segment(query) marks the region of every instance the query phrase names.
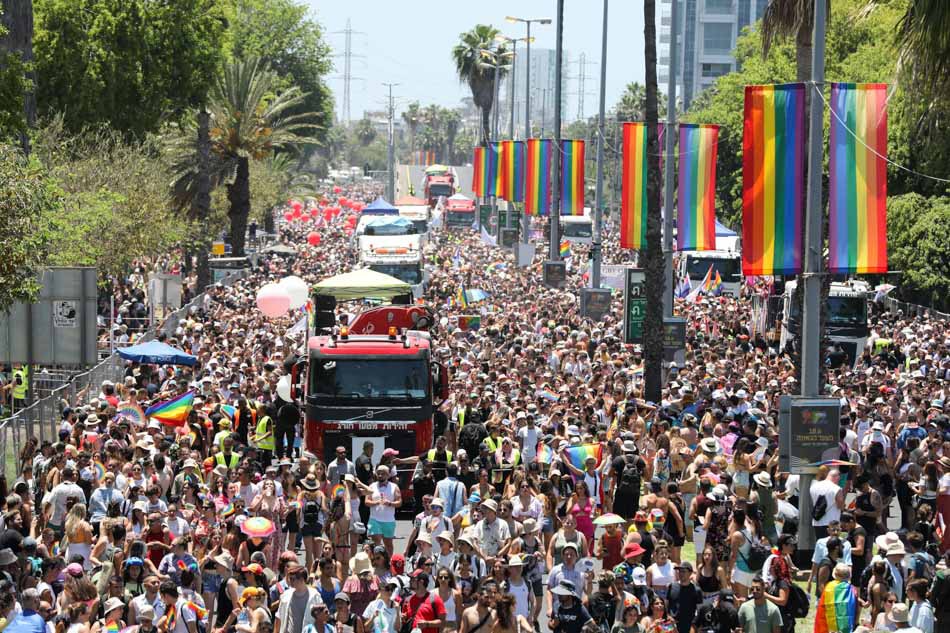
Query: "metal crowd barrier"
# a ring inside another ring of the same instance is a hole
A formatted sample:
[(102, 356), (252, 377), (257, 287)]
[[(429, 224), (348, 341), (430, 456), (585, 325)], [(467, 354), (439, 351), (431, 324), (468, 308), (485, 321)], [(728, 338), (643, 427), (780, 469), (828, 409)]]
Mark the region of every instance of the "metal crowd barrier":
[(950, 314), (944, 313), (931, 308), (914, 304), (903, 302), (891, 297), (885, 296), (881, 302), (886, 310), (891, 313), (896, 313), (900, 310), (907, 316), (912, 316), (916, 318), (924, 317), (946, 321), (950, 321)]

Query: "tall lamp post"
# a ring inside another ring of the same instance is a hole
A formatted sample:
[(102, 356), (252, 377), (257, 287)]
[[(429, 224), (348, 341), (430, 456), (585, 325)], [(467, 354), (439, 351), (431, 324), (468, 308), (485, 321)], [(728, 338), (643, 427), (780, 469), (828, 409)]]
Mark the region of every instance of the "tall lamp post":
[[(531, 35), (531, 27), (532, 23), (536, 23), (544, 25), (551, 25), (552, 18), (525, 18), (508, 15), (505, 20), (511, 23), (524, 23), (526, 26), (526, 43), (525, 82), (526, 86), (525, 93), (525, 140), (531, 138), (530, 107), (530, 45), (532, 40)], [(527, 245), (529, 236), (529, 219), (526, 214), (522, 214), (522, 243)]]
[[(517, 46), (519, 42), (526, 42), (530, 47), (530, 43), (534, 38), (529, 37), (519, 38), (513, 38), (500, 34), (495, 39), (512, 45), (508, 95), (510, 109), (508, 131), (508, 136), (511, 141), (515, 139), (514, 127), (515, 121), (515, 74), (517, 54)], [(509, 201), (509, 210), (506, 216), (506, 228), (510, 229), (512, 220), (513, 212), (512, 202)]]

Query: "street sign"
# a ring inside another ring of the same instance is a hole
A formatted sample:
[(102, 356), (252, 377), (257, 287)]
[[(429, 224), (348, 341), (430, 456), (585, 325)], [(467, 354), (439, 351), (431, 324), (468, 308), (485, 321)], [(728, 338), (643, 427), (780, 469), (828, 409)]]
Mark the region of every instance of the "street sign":
[(501, 228), (501, 246), (505, 248), (513, 248), (518, 239), (519, 232), (517, 228), (507, 229), (509, 228)]
[(620, 264), (603, 264), (601, 267), (601, 286), (605, 288), (611, 288), (617, 290), (623, 290), (625, 282), (625, 271), (632, 266)]
[(780, 403), (779, 427), (780, 431), (780, 460), (787, 456), (790, 474), (814, 474), (818, 468), (817, 464), (832, 459), (838, 459), (840, 454), (840, 420), (841, 404), (838, 398), (808, 398), (795, 396), (781, 398)]
[(554, 261), (548, 260), (543, 263), (543, 284), (552, 288), (564, 288), (566, 284), (566, 264), (562, 261)]
[(676, 362), (678, 366), (682, 367), (685, 360), (686, 334), (686, 319), (679, 317), (669, 317), (663, 319), (664, 333), (663, 343), (664, 359), (667, 362)]
[(597, 289), (593, 288), (582, 288), (580, 296), (580, 312), (582, 317), (588, 317), (595, 321), (599, 321), (610, 311), (611, 303), (611, 290), (602, 288)]
[(645, 286), (645, 272), (641, 269), (627, 268), (625, 272), (624, 317), (624, 343), (629, 344), (641, 344), (643, 339), (643, 325), (646, 307)]

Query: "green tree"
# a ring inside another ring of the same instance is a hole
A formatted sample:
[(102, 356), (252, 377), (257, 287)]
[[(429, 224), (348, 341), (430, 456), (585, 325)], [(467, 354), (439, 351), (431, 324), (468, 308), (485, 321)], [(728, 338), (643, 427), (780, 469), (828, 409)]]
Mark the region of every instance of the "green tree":
[(295, 151), (307, 144), (316, 144), (317, 114), (308, 112), (288, 114), (301, 106), (307, 96), (296, 85), (275, 95), (278, 77), (257, 59), (249, 59), (227, 64), (211, 88), (209, 108), (212, 114), (211, 140), (213, 153), (217, 156), (222, 173), (220, 181), (227, 184), (232, 251), (236, 257), (244, 254), (245, 234), (251, 207), (250, 162), (264, 160), (278, 150)]
[(24, 152), (29, 153), (30, 144), (27, 129), (35, 126), (36, 116), (36, 101), (33, 89), (34, 84), (32, 71), (33, 51), (33, 15), (32, 0), (18, 0), (14, 2), (0, 2), (0, 105), (0, 136), (4, 137), (14, 133), (18, 134)]
[(494, 85), (495, 73), (499, 72), (499, 82), (505, 74), (504, 66), (500, 62), (501, 58), (507, 54), (507, 48), (502, 44), (497, 44), (496, 38), (501, 32), (492, 26), (479, 24), (469, 31), (460, 34), (458, 43), (452, 50), (452, 56), (459, 79), (469, 85), (475, 105), (480, 108), (482, 118), (481, 133), (481, 144), (486, 143), (490, 137), (490, 115), (494, 100)]
[(946, 230), (950, 223), (950, 197), (925, 197), (919, 194), (912, 193), (888, 198), (888, 245), (889, 269), (903, 271), (897, 292), (901, 299), (915, 303), (931, 306), (942, 311), (950, 311), (950, 233)]
[(655, 0), (644, 0), (644, 24), (646, 77), (645, 96), (645, 120), (647, 131), (647, 155), (651, 160), (647, 181), (647, 211), (646, 248), (642, 254), (645, 273), (646, 309), (643, 326), (643, 343), (645, 366), (644, 378), (646, 399), (657, 402), (661, 396), (662, 384), (664, 260), (661, 247), (661, 214), (658, 127), (658, 96), (656, 67), (657, 59), (655, 17)]
[(78, 132), (87, 126), (105, 123), (123, 133), (139, 136), (158, 129), (163, 116), (180, 114), (202, 102), (222, 58), (220, 40), (225, 28), (225, 16), (219, 0), (165, 0), (159, 3), (148, 0), (35, 0), (35, 30), (34, 46), (38, 110), (43, 115), (62, 114), (68, 131)]
[(422, 113), (419, 101), (413, 101), (408, 105), (406, 109), (401, 115), (409, 130), (409, 146), (410, 153), (415, 153), (415, 148), (416, 134), (419, 127), (422, 122)]
[(455, 148), (456, 138), (459, 132), (461, 124), (461, 116), (458, 110), (454, 109), (450, 109), (445, 112), (444, 118), (445, 132), (445, 144), (444, 161), (450, 164), (457, 164), (455, 153)]
[(357, 122), (353, 130), (354, 135), (360, 144), (365, 147), (372, 143), (376, 139), (377, 133), (370, 119), (364, 117), (364, 118)]
[(0, 224), (0, 249), (3, 253), (0, 263), (0, 312), (4, 312), (16, 302), (33, 300), (38, 292), (37, 272), (46, 264), (51, 242), (50, 218), (58, 217), (64, 206), (62, 193), (37, 160), (23, 157), (17, 149), (7, 144), (0, 144), (0, 195), (3, 201), (3, 220)]
[(308, 17), (307, 4), (293, 0), (225, 0), (231, 3), (228, 38), (231, 58), (235, 60), (258, 58), (277, 74), (276, 89), (281, 90), (296, 86), (304, 95), (302, 101), (287, 112), (291, 114), (307, 113), (318, 128), (313, 136), (322, 141), (325, 131), (330, 128), (333, 120), (333, 97), (324, 79), (332, 69), (331, 50), (325, 39), (325, 30), (318, 22)]

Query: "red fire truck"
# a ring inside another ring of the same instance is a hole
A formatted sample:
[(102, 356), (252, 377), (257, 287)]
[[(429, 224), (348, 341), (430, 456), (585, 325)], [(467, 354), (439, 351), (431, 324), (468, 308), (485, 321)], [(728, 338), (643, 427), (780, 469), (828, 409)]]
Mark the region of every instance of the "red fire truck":
[[(402, 458), (420, 454), (433, 446), (433, 414), (436, 406), (448, 396), (448, 380), (446, 368), (432, 358), (429, 334), (424, 331), (433, 320), (432, 311), (423, 306), (385, 306), (362, 313), (350, 325), (331, 335), (314, 335), (308, 339), (305, 381), (305, 420), (304, 443), (308, 450), (328, 461), (334, 458), (335, 447), (343, 445), (353, 456), (361, 454), (365, 441), (371, 441), (376, 445), (374, 456), (377, 461), (385, 447), (395, 449)], [(404, 492), (409, 490), (409, 472), (400, 472), (400, 482)], [(299, 366), (294, 373), (301, 375)]]
[(434, 208), (440, 197), (448, 198), (455, 194), (455, 180), (452, 172), (441, 173), (443, 174), (432, 173), (426, 175), (425, 182), (425, 197), (430, 208)]

